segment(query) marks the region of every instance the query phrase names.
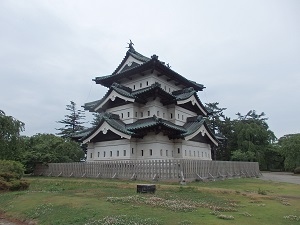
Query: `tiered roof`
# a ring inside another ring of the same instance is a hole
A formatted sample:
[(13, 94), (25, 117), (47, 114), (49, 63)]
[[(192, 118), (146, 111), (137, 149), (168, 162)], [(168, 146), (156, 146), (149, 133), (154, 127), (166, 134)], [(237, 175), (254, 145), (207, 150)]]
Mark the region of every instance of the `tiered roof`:
[(119, 94), (119, 98), (124, 98), (124, 104), (127, 104), (126, 101), (136, 102), (144, 104), (148, 101), (145, 100), (150, 97), (159, 97), (163, 105), (174, 104), (172, 103), (182, 104), (186, 104), (186, 102), (180, 103), (184, 100), (188, 100), (193, 96), (198, 107), (195, 111), (199, 114), (207, 116), (209, 113), (205, 106), (203, 105), (195, 91), (192, 87), (184, 89), (170, 93), (166, 92), (165, 90), (161, 88), (161, 84), (155, 82), (155, 83), (145, 88), (133, 91), (131, 88), (115, 83), (112, 84), (112, 85), (102, 99), (95, 101), (87, 103), (83, 106), (85, 110), (89, 110), (90, 112), (94, 112), (99, 111), (100, 108), (106, 109), (105, 103), (107, 103), (110, 98), (113, 91)]
[[(87, 103), (82, 107), (92, 112), (100, 112), (100, 119), (98, 125), (78, 134), (77, 137), (84, 143), (95, 140), (101, 140), (101, 134), (110, 131), (118, 135), (122, 138), (142, 138), (149, 132), (161, 132), (169, 137), (169, 139), (183, 139), (188, 140), (206, 135), (208, 142), (217, 145), (218, 141), (207, 125), (203, 116), (207, 116), (209, 112), (201, 102), (196, 91), (202, 91), (205, 87), (201, 84), (189, 80), (170, 69), (170, 67), (163, 62), (159, 61), (156, 55), (148, 58), (135, 51), (131, 42), (126, 55), (120, 64), (111, 75), (94, 78), (95, 83), (108, 87), (109, 89), (102, 99)], [(155, 116), (143, 119), (140, 119), (135, 122), (126, 125), (116, 114), (105, 112), (106, 109), (131, 102), (136, 102), (142, 104), (146, 104), (149, 97), (154, 98), (159, 97), (160, 101), (163, 105), (175, 104), (197, 113), (200, 116), (192, 117), (188, 117), (186, 123), (182, 126), (177, 125), (172, 122)], [(185, 88), (170, 93), (161, 88), (161, 84), (156, 83), (141, 89), (135, 90), (120, 84), (121, 80), (125, 78), (131, 79), (132, 76), (137, 75), (143, 76), (148, 73), (156, 72), (157, 76), (166, 76), (168, 81), (174, 81), (175, 85), (181, 85)], [(128, 63), (129, 56), (137, 61), (132, 60)], [(200, 132), (202, 135), (198, 135)]]
[[(187, 87), (193, 87), (197, 91), (201, 91), (205, 88), (203, 85), (187, 79), (174, 71), (162, 61), (158, 60), (158, 56), (154, 55), (150, 58), (148, 58), (135, 51), (135, 50), (131, 45), (127, 51), (126, 55), (120, 64), (112, 74), (105, 76), (97, 77), (93, 80), (97, 83), (109, 88), (114, 82), (118, 82), (122, 79), (131, 77), (135, 74), (143, 74), (149, 71), (157, 71), (159, 75), (163, 75), (168, 77), (168, 81), (175, 80), (175, 85), (179, 85), (179, 84), (183, 85)], [(126, 65), (125, 64), (127, 60), (131, 56), (136, 59), (141, 63), (132, 62), (130, 66)]]
[(121, 137), (122, 136), (129, 139), (130, 137), (141, 138), (145, 136), (148, 132), (152, 131), (157, 133), (162, 132), (166, 135), (171, 139), (177, 139), (182, 138), (187, 140), (192, 138), (201, 132), (203, 136), (206, 134), (208, 135), (212, 143), (217, 143), (218, 141), (211, 132), (206, 124), (205, 120), (202, 116), (190, 117), (188, 118), (186, 123), (182, 126), (177, 125), (167, 120), (162, 119), (155, 116), (144, 119), (141, 119), (135, 122), (130, 124), (125, 124), (121, 119), (120, 121), (119, 115), (105, 112), (100, 115), (100, 119), (98, 125), (92, 129), (90, 129), (84, 133), (77, 135), (81, 137), (80, 140), (84, 143), (90, 141), (95, 137), (101, 132), (104, 132), (99, 128), (104, 124), (102, 123), (107, 123), (110, 130), (116, 130), (122, 133)]

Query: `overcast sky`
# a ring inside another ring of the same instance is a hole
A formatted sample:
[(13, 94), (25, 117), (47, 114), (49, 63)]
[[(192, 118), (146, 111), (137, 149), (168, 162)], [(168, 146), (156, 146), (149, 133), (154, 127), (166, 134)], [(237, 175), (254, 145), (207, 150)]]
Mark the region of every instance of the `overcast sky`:
[(127, 43), (131, 38), (137, 51), (149, 57), (154, 54), (158, 55), (160, 60), (170, 64), (172, 69), (189, 79), (205, 85), (206, 89), (198, 94), (203, 103), (212, 102), (219, 102), (221, 107), (227, 108), (224, 114), (234, 119), (237, 112), (245, 114), (252, 109), (266, 114), (270, 128), (278, 138), (287, 133), (300, 133), (300, 1), (285, 0), (211, 1), (155, 1), (91, 1), (35, 0), (19, 1), (0, 0), (0, 109), (25, 123), (25, 135), (33, 135), (37, 133), (57, 133), (55, 129), (62, 126), (55, 122), (62, 119), (66, 113), (65, 106), (72, 100), (79, 106), (87, 102), (99, 99), (106, 93), (107, 88), (94, 84), (92, 78), (111, 74), (120, 63), (127, 51)]

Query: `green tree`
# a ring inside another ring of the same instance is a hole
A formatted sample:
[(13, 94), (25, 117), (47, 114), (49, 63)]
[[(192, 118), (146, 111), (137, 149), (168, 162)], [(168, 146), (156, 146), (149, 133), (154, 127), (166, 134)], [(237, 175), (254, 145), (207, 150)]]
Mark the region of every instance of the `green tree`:
[(25, 148), (22, 156), (22, 162), (26, 167), (27, 172), (32, 172), (32, 171), (37, 163), (51, 163), (72, 162), (77, 162), (84, 158), (84, 153), (81, 148), (79, 143), (76, 142), (69, 139), (64, 138), (56, 136), (52, 134), (36, 134), (35, 136), (29, 137), (24, 138)]
[(232, 129), (232, 122), (228, 116), (227, 118), (224, 114), (224, 110), (225, 112), (226, 108), (221, 108), (220, 109), (218, 101), (213, 103), (206, 103), (206, 106), (210, 114), (209, 114), (207, 123), (211, 130), (216, 136), (219, 140), (219, 144), (218, 147), (214, 148), (213, 155), (213, 159), (218, 160), (229, 160), (230, 158), (230, 150), (228, 147), (228, 143), (231, 139)]
[(269, 128), (264, 113), (257, 114), (255, 110), (250, 110), (246, 115), (242, 115), (238, 112), (238, 118), (234, 122), (232, 146), (229, 146), (234, 150), (238, 152), (232, 152), (232, 159), (236, 160), (259, 161), (261, 168), (265, 169), (267, 164), (265, 156), (266, 151), (271, 148), (271, 144), (277, 139), (274, 134)]
[(77, 109), (76, 104), (72, 101), (70, 101), (70, 104), (66, 106), (66, 110), (70, 113), (64, 116), (66, 117), (62, 120), (56, 122), (60, 123), (64, 125), (64, 127), (56, 129), (60, 131), (58, 134), (57, 132), (57, 134), (65, 138), (69, 138), (73, 136), (76, 132), (81, 131), (86, 128), (82, 125), (86, 122), (82, 121), (85, 119), (84, 111)]
[(93, 117), (94, 115), (93, 120), (91, 123), (92, 126), (97, 126), (99, 123), (101, 118), (101, 114), (99, 113), (93, 113)]
[(225, 117), (223, 113), (226, 109), (227, 108), (221, 108), (220, 109), (218, 101), (213, 103), (206, 103), (206, 107), (208, 110), (210, 112), (208, 117), (209, 119), (207, 122), (212, 132), (215, 134), (221, 133), (222, 121), (224, 121)]
[(20, 132), (24, 131), (25, 124), (22, 122), (14, 118), (15, 117), (5, 115), (4, 111), (0, 110), (0, 159), (13, 160), (14, 160), (18, 159), (21, 153), (20, 152), (22, 148), (22, 144), (21, 139)]
[(291, 134), (285, 135), (278, 140), (278, 146), (280, 153), (284, 155), (285, 159), (284, 161), (284, 165), (286, 170), (294, 170), (295, 168), (300, 166), (300, 135), (299, 133), (297, 134)]

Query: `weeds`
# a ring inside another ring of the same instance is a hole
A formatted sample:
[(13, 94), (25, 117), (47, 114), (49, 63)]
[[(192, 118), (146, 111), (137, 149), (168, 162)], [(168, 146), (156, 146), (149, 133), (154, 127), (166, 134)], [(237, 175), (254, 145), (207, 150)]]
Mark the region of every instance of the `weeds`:
[(131, 217), (126, 215), (118, 215), (116, 216), (109, 216), (102, 218), (104, 219), (96, 220), (92, 221), (85, 224), (86, 225), (160, 225), (161, 223), (156, 219), (150, 218), (142, 219), (136, 216), (135, 217)]
[(300, 221), (300, 216), (292, 215), (287, 215), (289, 216), (285, 216), (282, 218), (292, 221)]
[(263, 190), (259, 188), (257, 192), (258, 194), (263, 195), (267, 195), (267, 191), (265, 190)]

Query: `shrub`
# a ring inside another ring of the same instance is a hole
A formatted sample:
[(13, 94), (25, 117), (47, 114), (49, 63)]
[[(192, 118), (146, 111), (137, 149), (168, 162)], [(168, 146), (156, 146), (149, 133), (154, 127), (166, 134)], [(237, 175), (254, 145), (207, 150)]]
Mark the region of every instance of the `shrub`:
[(7, 160), (0, 160), (0, 177), (2, 173), (3, 174), (10, 174), (9, 177), (9, 179), (13, 179), (11, 178), (17, 179), (21, 179), (24, 173), (24, 166), (19, 162)]
[(0, 179), (0, 189), (1, 191), (5, 191), (9, 190), (10, 186), (10, 183), (4, 180)]
[(300, 174), (300, 167), (298, 167), (294, 169), (294, 174)]
[(29, 188), (29, 183), (26, 181), (21, 179), (24, 173), (24, 168), (22, 164), (18, 162), (14, 161), (2, 160), (0, 160), (0, 190), (9, 191), (25, 190)]
[(27, 181), (23, 180), (16, 180), (12, 181), (10, 186), (9, 189), (11, 191), (27, 190), (29, 187), (29, 183)]

